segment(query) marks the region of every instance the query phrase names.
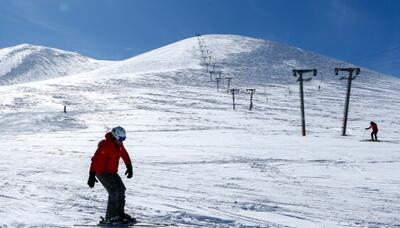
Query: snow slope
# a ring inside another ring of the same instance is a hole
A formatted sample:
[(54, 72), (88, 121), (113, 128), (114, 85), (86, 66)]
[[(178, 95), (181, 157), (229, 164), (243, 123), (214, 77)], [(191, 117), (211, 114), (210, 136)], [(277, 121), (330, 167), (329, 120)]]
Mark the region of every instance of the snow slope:
[(101, 61), (82, 56), (76, 53), (64, 51), (57, 49), (27, 44), (22, 44), (14, 47), (0, 49), (0, 85), (5, 85), (42, 80), (80, 73), (90, 71), (103, 66), (108, 65), (113, 62), (107, 61)]
[[(101, 184), (90, 190), (86, 185), (90, 160), (98, 142), (110, 128), (120, 125), (126, 128), (128, 135), (125, 145), (133, 158), (134, 176), (130, 181), (123, 177), (127, 190), (127, 212), (135, 215), (139, 220), (172, 224), (182, 227), (393, 227), (400, 226), (398, 215), (400, 203), (398, 172), (400, 167), (399, 124), (400, 81), (362, 68), (362, 74), (353, 82), (347, 136), (340, 137), (346, 82), (333, 75), (333, 68), (347, 64), (282, 44), (233, 35), (207, 35), (187, 39), (124, 61), (83, 73), (49, 80), (0, 87), (0, 123), (2, 127), (0, 159), (0, 227), (70, 227), (76, 224), (95, 224), (105, 212), (107, 196)], [(316, 68), (323, 73), (305, 84), (305, 97), (307, 137), (301, 137), (298, 86), (290, 71), (295, 67)], [(226, 92), (228, 81), (222, 80), (218, 93), (215, 78), (211, 81), (206, 63), (216, 64), (214, 70), (222, 70), (222, 77), (232, 77), (231, 88), (241, 88), (236, 97), (236, 110), (232, 111), (232, 96)], [(362, 141), (370, 136), (364, 129), (372, 119), (380, 126), (379, 143)], [(253, 111), (248, 110), (249, 94), (243, 91), (247, 88), (256, 88)], [(201, 50), (212, 58), (204, 62)], [(121, 177), (125, 169), (121, 162), (120, 171)], [(63, 113), (63, 104), (67, 104), (67, 113)]]

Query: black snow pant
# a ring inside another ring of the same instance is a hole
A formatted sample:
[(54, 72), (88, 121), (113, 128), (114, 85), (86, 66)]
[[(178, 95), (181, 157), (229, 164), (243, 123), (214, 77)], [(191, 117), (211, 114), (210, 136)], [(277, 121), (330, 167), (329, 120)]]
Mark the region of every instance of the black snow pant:
[(377, 135), (378, 131), (372, 131), (371, 136), (371, 140), (373, 141), (377, 141), (378, 139), (377, 140)]
[(106, 219), (109, 219), (118, 216), (124, 216), (125, 198), (125, 193), (126, 189), (119, 175), (118, 174), (104, 173), (105, 174), (97, 175), (97, 177), (100, 182), (105, 188), (109, 194), (106, 215)]

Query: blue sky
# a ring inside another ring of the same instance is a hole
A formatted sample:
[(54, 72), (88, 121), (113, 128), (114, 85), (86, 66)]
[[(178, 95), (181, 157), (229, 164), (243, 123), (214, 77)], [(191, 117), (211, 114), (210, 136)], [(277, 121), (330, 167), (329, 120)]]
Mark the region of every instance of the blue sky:
[(237, 34), (284, 43), (322, 54), (330, 57), (359, 64), (384, 73), (400, 76), (400, 1), (394, 0), (1, 0), (0, 5), (0, 48), (25, 43), (54, 47), (77, 52), (94, 58), (118, 60), (127, 58), (192, 36), (196, 33), (209, 34)]

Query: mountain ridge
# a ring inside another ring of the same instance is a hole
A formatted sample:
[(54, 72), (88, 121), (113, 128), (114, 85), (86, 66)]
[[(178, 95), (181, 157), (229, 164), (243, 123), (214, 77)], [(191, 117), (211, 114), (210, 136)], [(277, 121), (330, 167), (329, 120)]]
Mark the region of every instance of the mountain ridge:
[[(352, 64), (348, 63), (285, 44), (271, 41), (237, 35), (221, 35), (211, 34), (187, 38), (136, 56), (120, 61), (112, 61), (98, 60), (83, 56), (77, 53), (47, 47), (23, 44), (8, 48), (0, 49), (0, 85), (8, 85), (75, 75), (79, 76), (105, 74), (109, 75), (118, 74), (134, 74), (154, 72), (172, 71), (182, 69), (200, 70), (206, 67), (206, 61), (211, 66), (213, 63), (216, 70), (225, 72), (221, 76), (234, 78), (241, 83), (278, 83), (289, 84), (294, 83), (291, 70), (299, 68), (316, 68), (319, 72), (320, 80), (335, 80), (339, 78), (334, 76), (334, 67), (356, 67)], [(398, 79), (393, 76), (383, 74), (362, 68), (360, 79), (364, 81), (369, 81), (381, 79)], [(208, 53), (199, 53), (202, 47)], [(206, 54), (209, 59), (202, 59)], [(202, 45), (198, 39), (202, 39)]]
[(89, 71), (113, 63), (110, 61), (102, 61), (89, 58), (76, 53), (53, 48), (28, 44), (21, 44), (16, 46), (0, 49), (0, 85), (8, 85), (50, 79)]

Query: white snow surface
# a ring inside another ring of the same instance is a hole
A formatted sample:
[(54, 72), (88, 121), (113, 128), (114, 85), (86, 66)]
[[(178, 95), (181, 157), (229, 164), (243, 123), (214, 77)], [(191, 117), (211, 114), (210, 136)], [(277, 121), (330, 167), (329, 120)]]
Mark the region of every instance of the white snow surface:
[[(353, 83), (347, 132), (347, 136), (340, 136), (347, 80), (339, 81), (332, 68), (352, 65), (286, 45), (234, 35), (205, 35), (187, 39), (123, 61), (115, 62), (98, 62), (85, 57), (69, 58), (68, 64), (61, 59), (56, 63), (41, 61), (37, 54), (28, 61), (38, 63), (39, 71), (24, 62), (26, 50), (13, 59), (4, 49), (0, 50), (0, 75), (11, 75), (0, 88), (0, 124), (2, 128), (0, 157), (0, 227), (71, 227), (77, 224), (96, 224), (106, 209), (107, 193), (99, 183), (92, 190), (86, 185), (91, 158), (99, 142), (112, 127), (120, 125), (128, 131), (125, 145), (133, 161), (134, 175), (132, 179), (122, 178), (126, 186), (126, 212), (145, 222), (173, 224), (178, 227), (400, 227), (400, 193), (398, 173), (400, 166), (399, 112), (400, 92), (400, 80), (364, 69)], [(307, 131), (307, 137), (301, 136), (301, 126), (298, 84), (290, 71), (295, 68), (317, 68), (321, 73), (312, 80), (304, 83)], [(218, 93), (215, 78), (211, 81), (200, 51), (200, 43), (209, 54), (216, 70), (222, 70), (222, 77), (232, 77), (231, 88), (240, 88), (241, 92), (236, 95), (236, 110), (232, 110), (232, 96), (226, 92), (227, 81), (221, 79), (221, 87)], [(368, 142), (369, 132), (365, 130), (371, 120), (378, 122), (380, 142)], [(245, 92), (246, 88), (255, 88), (253, 111), (248, 110), (250, 95)], [(119, 173), (124, 177), (125, 168), (121, 160)], [(72, 72), (74, 66), (89, 66)], [(63, 104), (67, 105), (67, 113), (63, 113)]]
[(47, 79), (74, 74), (91, 71), (100, 67), (111, 64), (111, 61), (101, 61), (92, 59), (73, 52), (69, 52), (57, 49), (27, 44), (23, 44), (13, 47), (0, 49), (0, 85), (8, 85)]

